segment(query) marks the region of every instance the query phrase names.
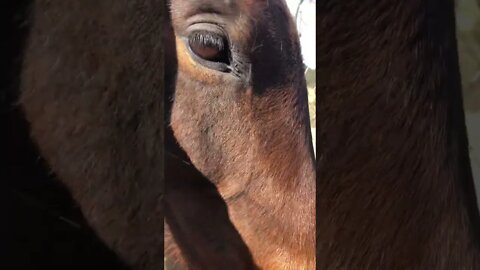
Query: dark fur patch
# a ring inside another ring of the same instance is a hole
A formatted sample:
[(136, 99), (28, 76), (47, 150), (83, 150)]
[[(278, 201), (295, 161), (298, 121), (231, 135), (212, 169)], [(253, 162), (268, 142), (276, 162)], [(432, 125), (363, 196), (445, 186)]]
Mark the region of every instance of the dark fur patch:
[(30, 35), (26, 50), (22, 78), (20, 104), (30, 124), (32, 137), (48, 165), (72, 194), (89, 223), (98, 235), (130, 265), (136, 269), (157, 269), (163, 265), (163, 212), (162, 208), (163, 186), (163, 55), (162, 44), (164, 5), (161, 1), (55, 1), (35, 1), (32, 13)]
[(318, 224), (318, 245), (317, 256), (320, 270), (349, 269), (476, 269), (480, 267), (477, 232), (479, 227), (478, 215), (469, 161), (456, 47), (453, 0), (401, 1), (319, 1), (317, 48), (318, 85), (317, 89), (318, 109), (318, 157), (317, 170), (319, 179), (317, 208)]

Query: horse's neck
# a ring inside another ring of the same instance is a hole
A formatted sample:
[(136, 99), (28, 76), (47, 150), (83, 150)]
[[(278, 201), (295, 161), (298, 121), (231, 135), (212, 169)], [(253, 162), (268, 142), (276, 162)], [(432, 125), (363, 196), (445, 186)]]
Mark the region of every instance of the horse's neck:
[(191, 269), (239, 269), (257, 269), (254, 265), (252, 257), (247, 247), (229, 219), (225, 203), (216, 190), (215, 186), (191, 165), (167, 151), (165, 164), (166, 192), (164, 205), (165, 213), (165, 219), (168, 224), (165, 231), (165, 254), (171, 263), (176, 262), (186, 270), (189, 264)]
[(472, 269), (476, 259), (472, 254), (476, 248), (477, 211), (468, 153), (457, 59), (453, 12), (453, 1), (383, 1), (370, 5), (342, 5), (341, 0), (330, 6), (320, 6), (319, 55), (319, 124), (318, 172), (319, 176), (319, 247), (318, 260), (324, 269)]

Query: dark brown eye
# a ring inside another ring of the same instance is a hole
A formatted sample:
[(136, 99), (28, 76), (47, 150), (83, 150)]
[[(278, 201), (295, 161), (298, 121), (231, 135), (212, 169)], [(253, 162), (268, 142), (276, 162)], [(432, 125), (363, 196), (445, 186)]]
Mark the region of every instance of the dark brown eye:
[(214, 62), (229, 64), (229, 54), (228, 43), (225, 37), (215, 33), (203, 31), (199, 31), (191, 34), (188, 39), (190, 50), (197, 56), (204, 60)]

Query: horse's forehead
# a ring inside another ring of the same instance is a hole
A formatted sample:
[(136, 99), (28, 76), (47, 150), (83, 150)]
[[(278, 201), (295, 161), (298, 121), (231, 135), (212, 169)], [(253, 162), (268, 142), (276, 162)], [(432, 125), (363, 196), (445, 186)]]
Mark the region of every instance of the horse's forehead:
[(284, 0), (171, 0), (171, 5), (176, 9), (184, 10), (189, 9), (210, 10), (221, 13), (234, 13), (238, 12), (245, 13), (254, 14), (264, 8), (268, 8), (273, 4), (284, 3)]
[(177, 4), (184, 4), (186, 5), (194, 3), (205, 4), (209, 4), (214, 3), (216, 4), (228, 6), (233, 5), (244, 5), (242, 4), (249, 5), (254, 4), (256, 3), (269, 2), (285, 1), (283, 0), (170, 0), (170, 2)]

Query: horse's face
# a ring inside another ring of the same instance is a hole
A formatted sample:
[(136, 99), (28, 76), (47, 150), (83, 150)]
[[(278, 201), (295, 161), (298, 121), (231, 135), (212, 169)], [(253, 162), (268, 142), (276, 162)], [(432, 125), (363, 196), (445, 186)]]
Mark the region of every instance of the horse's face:
[[(284, 155), (294, 155), (313, 156), (310, 150), (307, 101), (305, 82), (298, 38), (295, 26), (284, 0), (187, 0), (171, 0), (171, 16), (174, 32), (178, 67), (175, 85), (171, 87), (172, 95), (174, 100), (170, 120), (176, 138), (196, 166), (214, 182), (219, 182), (227, 177), (234, 177), (235, 172), (249, 170), (254, 174), (259, 173), (266, 164), (254, 164), (261, 160), (273, 160), (286, 168), (297, 164), (281, 164)], [(168, 58), (176, 55), (167, 54)]]

